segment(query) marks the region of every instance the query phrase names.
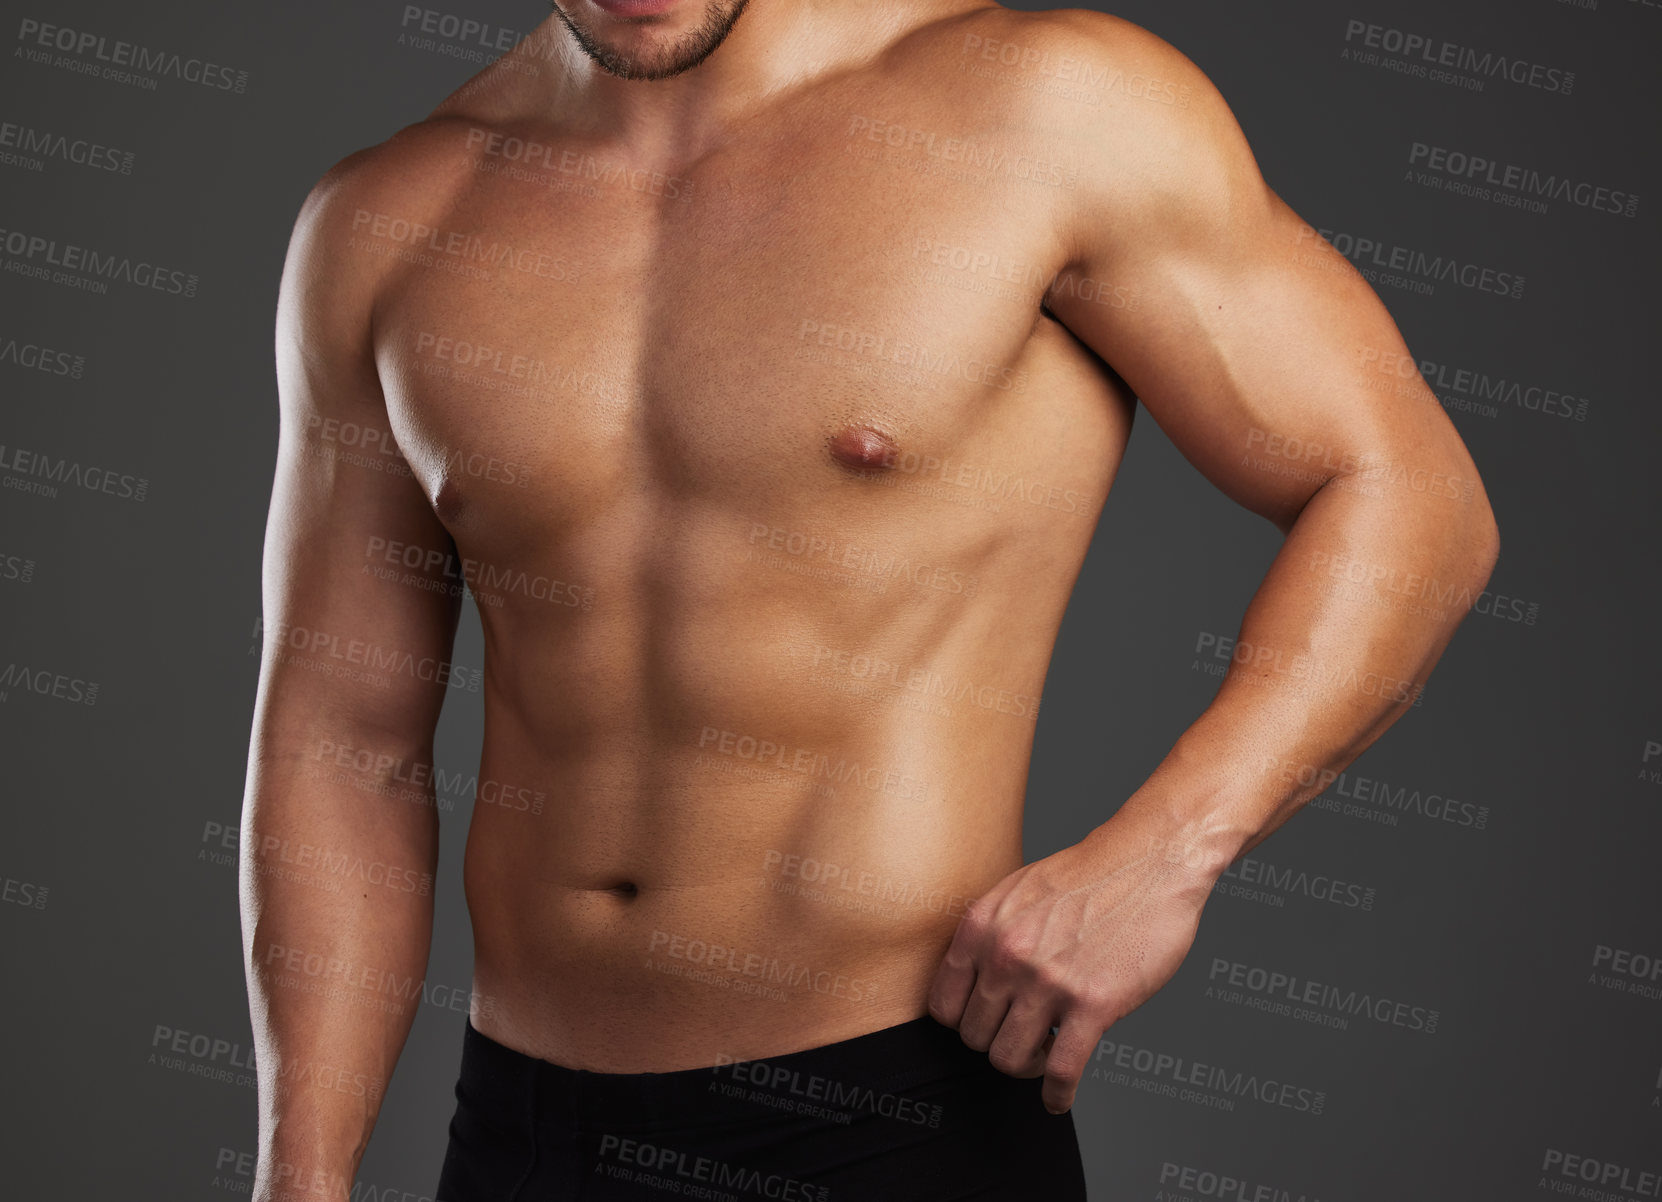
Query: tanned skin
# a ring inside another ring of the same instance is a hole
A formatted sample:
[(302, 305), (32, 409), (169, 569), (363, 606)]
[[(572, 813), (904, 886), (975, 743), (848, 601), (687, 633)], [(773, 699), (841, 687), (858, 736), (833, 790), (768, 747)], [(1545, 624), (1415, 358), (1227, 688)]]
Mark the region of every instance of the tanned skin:
[[(530, 1056), (602, 1072), (667, 1071), (814, 1047), (931, 1014), (1008, 1075), (1043, 1076), (1046, 1107), (1067, 1109), (1101, 1032), (1164, 985), (1189, 951), (1210, 885), (1408, 709), (1464, 612), (1403, 604), (1397, 581), (1419, 577), (1469, 599), (1484, 588), (1499, 544), (1475, 465), (1428, 387), (1378, 365), (1412, 360), (1369, 285), (1267, 186), (1225, 101), (1186, 57), (1134, 24), (1088, 11), (1023, 14), (976, 2), (679, 1), (645, 18), (574, 0), (422, 121), (333, 167), (304, 202), (285, 267), (276, 333), (282, 428), (264, 563), (266, 631), (242, 835), (245, 946), (260, 1066), (260, 1197), (345, 1197), (408, 1033), (428, 955), (438, 831), (432, 748), (464, 580), (476, 592), (484, 634), (484, 741), (464, 869), (475, 942), (473, 1025)], [(1059, 625), (1140, 401), (1207, 481), (1284, 532), (1221, 688), (1145, 783), (1078, 844), (1024, 866), (1020, 834), (1036, 712)], [(307, 871), (280, 849), (321, 848)]]

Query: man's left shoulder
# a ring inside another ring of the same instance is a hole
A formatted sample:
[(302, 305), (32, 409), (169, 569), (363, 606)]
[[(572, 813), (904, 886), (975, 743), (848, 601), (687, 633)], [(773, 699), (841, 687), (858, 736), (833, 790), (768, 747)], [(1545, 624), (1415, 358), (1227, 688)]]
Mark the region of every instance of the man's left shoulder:
[(1151, 110), (1185, 111), (1215, 93), (1209, 80), (1193, 62), (1163, 38), (1123, 18), (1081, 8), (1025, 12), (990, 5), (932, 25), (915, 38), (913, 49), (922, 53), (946, 80), (957, 76), (967, 90), (959, 98), (973, 105), (982, 100), (1005, 111), (1013, 121), (1028, 118), (1055, 126), (1090, 125), (1103, 113)]

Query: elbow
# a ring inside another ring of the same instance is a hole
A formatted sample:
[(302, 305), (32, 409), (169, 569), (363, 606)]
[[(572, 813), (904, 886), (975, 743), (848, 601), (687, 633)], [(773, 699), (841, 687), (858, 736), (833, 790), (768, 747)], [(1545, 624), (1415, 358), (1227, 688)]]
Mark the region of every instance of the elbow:
[(1462, 567), (1471, 574), (1474, 593), (1481, 592), (1486, 587), (1499, 556), (1500, 542), (1498, 523), (1486, 495), (1480, 487), (1470, 503), (1472, 508), (1462, 546)]
[[(1426, 517), (1441, 508), (1441, 517), (1430, 519), (1430, 525), (1442, 528), (1434, 536), (1428, 525), (1429, 544), (1440, 545), (1443, 569), (1475, 596), (1485, 590), (1498, 560), (1500, 549), (1499, 526), (1484, 483), (1465, 447), (1456, 439), (1441, 452), (1408, 462), (1424, 470), (1423, 479), (1432, 482), (1424, 489), (1428, 498), (1444, 497), (1440, 504), (1434, 498), (1423, 512)], [(1449, 499), (1459, 497), (1452, 509), (1447, 508)]]

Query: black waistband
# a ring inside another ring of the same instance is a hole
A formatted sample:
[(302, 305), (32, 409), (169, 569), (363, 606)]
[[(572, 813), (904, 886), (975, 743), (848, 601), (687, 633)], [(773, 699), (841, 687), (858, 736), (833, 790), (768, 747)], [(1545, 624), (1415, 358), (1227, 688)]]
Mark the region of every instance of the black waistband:
[(605, 1073), (567, 1067), (527, 1055), (494, 1041), (467, 1023), (459, 1085), (476, 1105), (521, 1113), (529, 1103), (546, 1116), (581, 1113), (585, 1123), (636, 1122), (681, 1116), (719, 1104), (720, 1085), (730, 1083), (808, 1099), (841, 1096), (856, 1087), (880, 1091), (965, 1075), (996, 1074), (984, 1055), (965, 1047), (957, 1032), (926, 1016), (826, 1045), (768, 1057), (665, 1072)]

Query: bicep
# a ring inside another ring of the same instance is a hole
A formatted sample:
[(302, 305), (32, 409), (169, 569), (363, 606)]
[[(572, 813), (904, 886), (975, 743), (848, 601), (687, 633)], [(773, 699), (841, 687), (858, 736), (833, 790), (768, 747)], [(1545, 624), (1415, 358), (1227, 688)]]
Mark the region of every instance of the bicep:
[(1394, 322), (1365, 279), (1264, 183), (1235, 123), (1217, 99), (1212, 113), (1172, 116), (1143, 196), (1132, 187), (1099, 196), (1079, 213), (1078, 257), (1070, 272), (1111, 283), (1133, 302), (1116, 307), (1090, 303), (1062, 277), (1049, 303), (1059, 318), (1118, 371), (1186, 458), (1229, 497), (1285, 529), (1315, 492), (1336, 476), (1371, 471), (1409, 458), (1466, 473), (1471, 463), (1436, 399), (1414, 371), (1395, 370), (1413, 362)]
[[(429, 739), (442, 705), (461, 592), (459, 561), (453, 544), (407, 465), (395, 450), (367, 336), (366, 280), (352, 278), (310, 256), (308, 243), (319, 231), (298, 229), (279, 301), (277, 359), (281, 426), (263, 564), (262, 744), (278, 754), (319, 740), (322, 731), (362, 730), (418, 747)], [(408, 566), (402, 548), (420, 548), (418, 566)]]

